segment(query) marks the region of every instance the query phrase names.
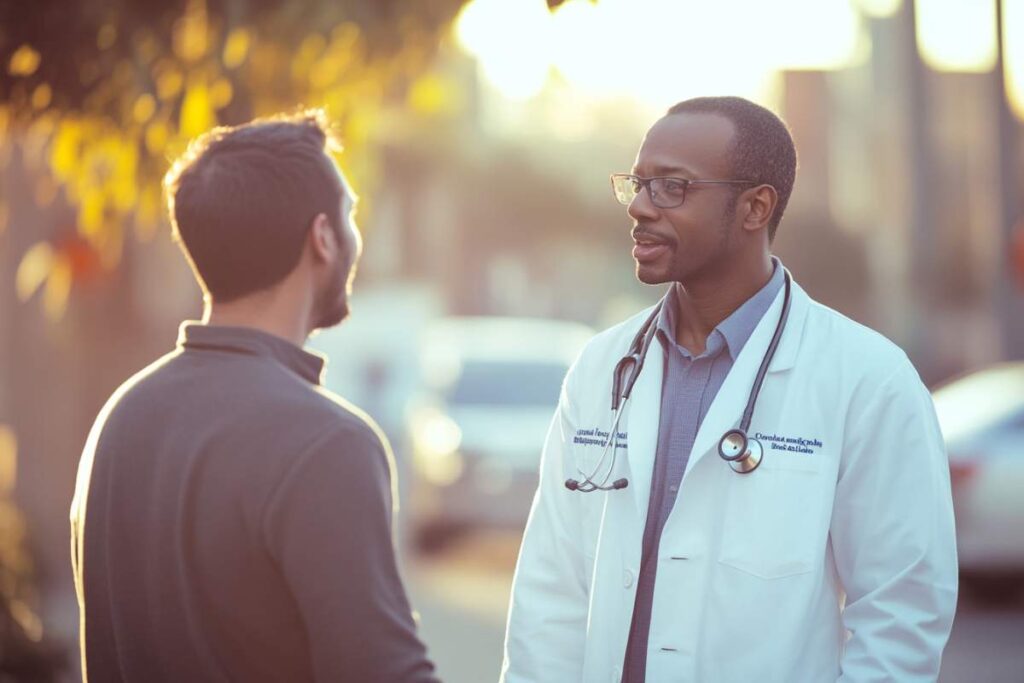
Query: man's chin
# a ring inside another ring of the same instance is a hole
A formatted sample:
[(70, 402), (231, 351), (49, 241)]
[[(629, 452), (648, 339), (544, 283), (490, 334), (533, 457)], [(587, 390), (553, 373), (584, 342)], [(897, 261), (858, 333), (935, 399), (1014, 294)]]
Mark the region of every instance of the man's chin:
[(341, 302), (331, 309), (323, 312), (318, 317), (314, 329), (326, 329), (336, 326), (345, 320), (349, 315), (349, 308), (347, 302)]
[(671, 279), (665, 269), (652, 266), (653, 265), (644, 264), (637, 262), (635, 271), (636, 277), (641, 283), (649, 285), (657, 285), (667, 282)]

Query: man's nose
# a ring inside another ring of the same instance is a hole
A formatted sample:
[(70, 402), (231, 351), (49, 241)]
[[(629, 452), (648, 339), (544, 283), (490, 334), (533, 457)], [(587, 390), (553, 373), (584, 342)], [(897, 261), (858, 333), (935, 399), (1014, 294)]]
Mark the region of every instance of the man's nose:
[(636, 194), (630, 203), (627, 208), (627, 212), (633, 220), (651, 219), (657, 217), (658, 211), (651, 199), (649, 187), (645, 186)]

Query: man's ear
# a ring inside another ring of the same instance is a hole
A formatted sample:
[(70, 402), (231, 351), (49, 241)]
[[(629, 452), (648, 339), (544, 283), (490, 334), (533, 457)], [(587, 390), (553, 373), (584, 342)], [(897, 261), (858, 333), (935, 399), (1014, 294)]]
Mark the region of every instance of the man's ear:
[(745, 192), (742, 201), (746, 210), (743, 224), (744, 230), (753, 231), (766, 229), (773, 215), (778, 202), (778, 194), (773, 186), (765, 184), (751, 189)]
[(335, 233), (326, 215), (321, 213), (314, 217), (308, 235), (309, 244), (313, 255), (318, 261), (327, 262), (332, 261), (336, 256), (338, 246)]

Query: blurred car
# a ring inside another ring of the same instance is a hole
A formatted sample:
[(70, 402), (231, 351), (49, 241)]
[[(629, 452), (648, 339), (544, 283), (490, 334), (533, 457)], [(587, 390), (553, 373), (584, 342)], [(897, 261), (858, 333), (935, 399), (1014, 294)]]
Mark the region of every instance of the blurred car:
[(993, 593), (1019, 589), (1024, 578), (1024, 361), (996, 365), (955, 379), (934, 391), (933, 397), (949, 454), (961, 575), (973, 587), (992, 588)]
[(424, 331), (421, 347), (423, 390), (413, 401), (408, 420), (412, 457), (412, 481), (407, 513), (415, 544), (422, 550), (436, 549), (455, 533), (470, 527), (517, 528), (525, 523), (536, 486), (540, 456), (550, 420), (557, 405), (562, 381), (570, 365), (594, 331), (580, 324), (542, 319), (482, 317), (440, 319)]

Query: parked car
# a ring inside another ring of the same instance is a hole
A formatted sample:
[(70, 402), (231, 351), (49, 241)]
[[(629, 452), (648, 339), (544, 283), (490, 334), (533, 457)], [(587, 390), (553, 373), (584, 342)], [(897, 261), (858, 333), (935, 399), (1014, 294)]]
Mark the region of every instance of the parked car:
[(593, 332), (583, 325), (561, 321), (537, 319), (483, 317), (441, 319), (425, 330), (421, 349), (423, 386), (419, 396), (413, 400), (407, 423), (412, 447), (412, 480), (408, 515), (414, 540), (421, 549), (434, 549), (456, 532), (470, 527), (513, 528), (524, 525), (536, 486), (541, 451), (566, 371)]
[(988, 589), (989, 593), (1005, 595), (1007, 589), (1018, 591), (1024, 581), (1024, 361), (995, 365), (953, 380), (932, 393), (949, 454), (957, 530), (958, 551), (962, 578), (973, 588)]

